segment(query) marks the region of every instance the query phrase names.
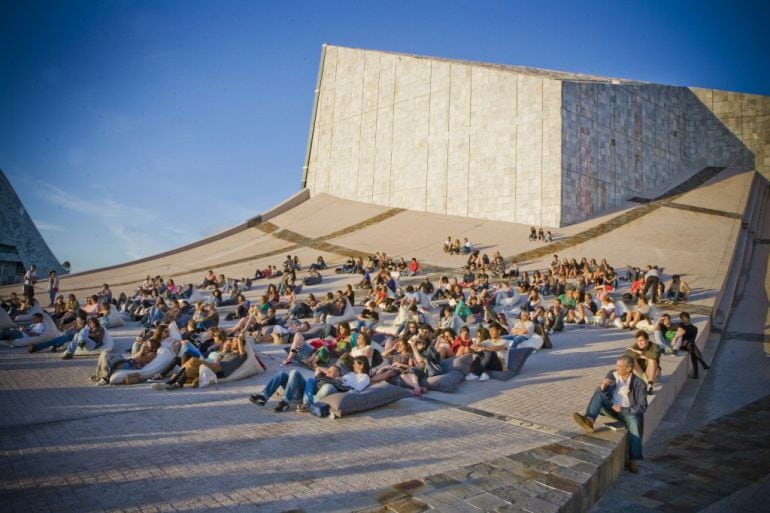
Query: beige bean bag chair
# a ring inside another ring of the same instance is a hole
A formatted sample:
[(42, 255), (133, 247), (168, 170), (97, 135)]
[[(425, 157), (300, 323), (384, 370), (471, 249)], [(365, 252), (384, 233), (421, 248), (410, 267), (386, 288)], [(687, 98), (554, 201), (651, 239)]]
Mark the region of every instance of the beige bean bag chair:
[(11, 345), (15, 347), (25, 347), (49, 341), (61, 335), (61, 331), (60, 331), (51, 317), (44, 313), (43, 314), (43, 322), (45, 326), (45, 331), (42, 335), (35, 337), (27, 337), (10, 341)]
[(15, 328), (16, 325), (3, 308), (0, 308), (0, 330), (5, 329), (11, 328)]

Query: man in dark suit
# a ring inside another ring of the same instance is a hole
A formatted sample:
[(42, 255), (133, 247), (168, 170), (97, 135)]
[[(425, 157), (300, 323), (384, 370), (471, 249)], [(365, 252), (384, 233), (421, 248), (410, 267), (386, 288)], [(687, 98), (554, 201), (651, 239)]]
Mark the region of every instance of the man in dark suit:
[(589, 434), (593, 433), (595, 418), (602, 412), (624, 423), (628, 431), (629, 449), (628, 469), (633, 473), (639, 473), (638, 461), (642, 459), (643, 416), (647, 408), (647, 393), (644, 381), (633, 373), (633, 359), (626, 355), (622, 355), (617, 359), (615, 371), (609, 372), (594, 393), (584, 415), (577, 412), (573, 414), (573, 418), (584, 431)]

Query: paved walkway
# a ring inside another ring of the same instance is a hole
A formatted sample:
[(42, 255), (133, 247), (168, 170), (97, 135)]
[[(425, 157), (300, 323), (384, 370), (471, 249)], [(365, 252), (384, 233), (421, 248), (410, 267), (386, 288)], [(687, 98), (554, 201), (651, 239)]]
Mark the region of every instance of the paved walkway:
[[(250, 404), (245, 397), (264, 386), (269, 374), (208, 389), (158, 393), (145, 385), (96, 388), (88, 383), (94, 360), (61, 361), (56, 354), (3, 350), (0, 359), (0, 502), (11, 511), (199, 511), (204, 510), (265, 511), (303, 510), (309, 512), (388, 507), (392, 511), (418, 511), (429, 507), (443, 511), (524, 510), (552, 511), (570, 501), (567, 495), (596, 470), (597, 458), (610, 449), (600, 442), (583, 440), (569, 413), (583, 408), (598, 379), (630, 342), (628, 331), (574, 328), (554, 338), (554, 350), (538, 352), (529, 359), (521, 374), (509, 382), (464, 383), (458, 394), (429, 393), (426, 399), (407, 398), (382, 409), (332, 421), (293, 413), (277, 414)], [(719, 215), (704, 222), (699, 212), (675, 211), (694, 223), (687, 237), (659, 234), (660, 227), (672, 222), (671, 209), (663, 208), (571, 249), (576, 256), (603, 256), (622, 267), (627, 249), (617, 242), (656, 234), (656, 247), (639, 246), (634, 264), (662, 262), (695, 273), (687, 279), (699, 289), (694, 296), (703, 310), (694, 320), (702, 322), (724, 277), (737, 220)], [(702, 259), (695, 261), (689, 243), (708, 231), (712, 235)], [(284, 354), (271, 345), (260, 348), (272, 374)], [(314, 293), (354, 278), (330, 275)], [(379, 221), (378, 226), (400, 218), (403, 213)], [(367, 227), (341, 237), (359, 236)]]

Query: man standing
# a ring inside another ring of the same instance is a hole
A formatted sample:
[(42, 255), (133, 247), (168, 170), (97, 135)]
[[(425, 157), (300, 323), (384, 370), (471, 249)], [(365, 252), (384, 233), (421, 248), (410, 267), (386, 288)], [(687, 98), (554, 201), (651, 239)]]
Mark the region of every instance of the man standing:
[(34, 299), (34, 286), (37, 281), (36, 269), (36, 265), (32, 264), (24, 276), (23, 288), (24, 290), (24, 295), (30, 299)]
[(622, 355), (617, 359), (615, 372), (609, 372), (594, 393), (586, 410), (585, 415), (575, 412), (572, 417), (587, 434), (593, 433), (595, 418), (602, 412), (624, 423), (628, 431), (629, 447), (629, 458), (627, 464), (628, 469), (633, 473), (639, 473), (638, 461), (642, 459), (643, 417), (647, 407), (647, 396), (645, 384), (642, 379), (633, 374), (633, 359), (626, 355)]
[(645, 275), (645, 281), (643, 295), (645, 298), (651, 289), (651, 298), (650, 303), (655, 305), (658, 301), (658, 288), (660, 281), (660, 272), (657, 265), (653, 266), (648, 265), (648, 269)]

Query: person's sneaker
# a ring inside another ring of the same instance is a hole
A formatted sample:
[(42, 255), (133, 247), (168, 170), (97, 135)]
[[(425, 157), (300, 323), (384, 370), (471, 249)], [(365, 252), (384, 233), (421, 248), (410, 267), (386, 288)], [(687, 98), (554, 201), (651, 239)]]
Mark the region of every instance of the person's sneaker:
[(488, 381), (490, 378), (489, 374), (488, 374), (485, 372), (479, 376), (479, 381), (481, 382)]
[(66, 360), (73, 359), (73, 355), (71, 353), (67, 352), (66, 351), (62, 357), (62, 360)]
[(154, 383), (151, 385), (151, 389), (156, 390), (164, 390), (166, 385), (166, 383)]
[(267, 399), (264, 395), (260, 394), (255, 394), (257, 395), (250, 395), (249, 398), (250, 402), (260, 406), (264, 406), (266, 404), (267, 400)]
[(472, 373), (468, 373), (465, 378), (467, 382), (468, 381), (476, 381), (480, 378), (479, 377), (478, 375)]
[(274, 411), (277, 412), (284, 412), (288, 410), (289, 408), (289, 403), (283, 400), (282, 400), (275, 406)]
[(305, 403), (301, 403), (297, 405), (296, 410), (297, 412), (302, 413), (306, 413), (310, 412), (310, 405)]
[(27, 347), (27, 352), (31, 354), (36, 352), (36, 349), (34, 345), (30, 345), (28, 346)]
[(634, 474), (638, 474), (640, 470), (639, 465), (636, 460), (628, 460), (627, 464), (626, 465), (629, 471)]
[(97, 386), (105, 386), (109, 384), (109, 382), (107, 379), (103, 378), (96, 383)]
[(89, 380), (95, 383), (99, 381), (99, 379), (97, 375), (93, 375), (89, 377)]
[(592, 420), (585, 416), (575, 412), (573, 414), (573, 418), (579, 426), (583, 429), (586, 434), (592, 434), (594, 431), (594, 425)]
[(55, 346), (51, 346), (50, 348), (50, 352), (55, 353), (57, 352), (59, 348)]

